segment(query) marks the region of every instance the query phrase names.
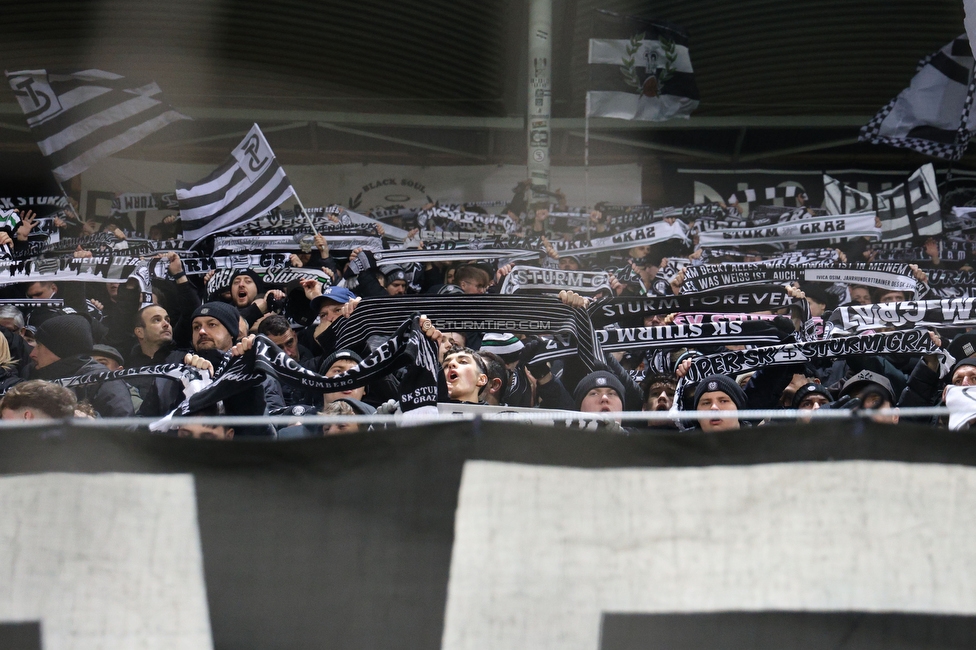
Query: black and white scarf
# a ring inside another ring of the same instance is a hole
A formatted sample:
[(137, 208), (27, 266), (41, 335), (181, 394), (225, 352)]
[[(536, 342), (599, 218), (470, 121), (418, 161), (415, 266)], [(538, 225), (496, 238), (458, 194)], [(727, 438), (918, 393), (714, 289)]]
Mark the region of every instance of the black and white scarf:
[(937, 327), (970, 327), (976, 325), (976, 298), (956, 298), (950, 299), (911, 301), (892, 303), (864, 305), (851, 305), (837, 308), (831, 314), (828, 320), (828, 329), (837, 329), (849, 333), (886, 328), (900, 328), (926, 326)]
[(600, 302), (590, 307), (588, 312), (595, 326), (601, 328), (611, 323), (639, 318), (645, 316), (697, 311), (710, 313), (736, 311), (740, 312), (773, 310), (794, 305), (796, 301), (780, 285), (758, 285), (747, 287), (676, 296), (619, 297)]
[(860, 336), (852, 336), (726, 352), (696, 357), (683, 380), (694, 384), (709, 375), (716, 374), (732, 376), (769, 366), (799, 364), (811, 361), (872, 355), (899, 354), (923, 355), (939, 354), (944, 375), (947, 371), (952, 359), (933, 342), (926, 330), (906, 330)]
[[(839, 250), (831, 248), (812, 249), (779, 252), (769, 255), (759, 255), (764, 263), (771, 265), (801, 265), (840, 262)], [(747, 257), (752, 258), (757, 257), (756, 253), (734, 249), (711, 248), (702, 250), (700, 263), (711, 263), (724, 262), (726, 258), (743, 260)]]
[(135, 377), (164, 377), (177, 381), (186, 382), (203, 377), (196, 368), (179, 363), (148, 366), (80, 375), (48, 380), (67, 388), (73, 388), (115, 380), (123, 380)]
[(744, 246), (760, 244), (781, 244), (797, 242), (832, 240), (844, 240), (862, 237), (875, 240), (880, 239), (881, 229), (875, 225), (875, 214), (871, 212), (810, 217), (784, 223), (771, 224), (766, 226), (727, 228), (699, 232), (699, 247), (706, 248), (728, 246)]
[(179, 205), (175, 192), (167, 193), (140, 193), (126, 192), (117, 195), (112, 199), (111, 206), (112, 213), (123, 213), (153, 210), (179, 210)]
[(660, 212), (647, 207), (640, 209), (629, 210), (618, 214), (607, 214), (605, 210), (602, 222), (607, 229), (611, 232), (617, 232), (632, 229), (649, 224), (662, 219)]
[(946, 237), (942, 242), (940, 246), (940, 256), (941, 260), (953, 262), (959, 262), (972, 261), (976, 252), (976, 241), (965, 238), (951, 237)]
[(478, 212), (466, 211), (463, 206), (451, 205), (437, 206), (417, 212), (417, 222), (419, 227), (423, 229), (431, 229), (438, 228), (448, 230), (464, 230), (462, 231), (512, 233), (518, 230), (520, 224), (506, 215), (495, 215)]
[[(297, 252), (301, 247), (305, 235), (256, 235), (252, 236), (217, 237), (214, 242), (214, 252), (237, 253), (255, 251), (266, 251)], [(375, 236), (361, 235), (337, 235), (327, 237), (330, 251), (343, 252), (350, 252), (358, 248), (362, 248), (377, 251), (384, 249), (381, 238)]]
[(65, 255), (71, 255), (79, 246), (86, 251), (94, 252), (111, 252), (122, 240), (112, 233), (100, 232), (91, 235), (74, 238), (62, 238), (56, 242), (43, 245), (40, 250), (42, 255), (54, 257)]
[(64, 305), (64, 300), (59, 298), (45, 299), (35, 299), (25, 298), (23, 299), (0, 299), (0, 305), (9, 305), (24, 309), (29, 309), (39, 307), (62, 308)]
[(377, 220), (349, 210), (337, 204), (325, 207), (314, 207), (307, 209), (307, 216), (302, 214), (298, 205), (293, 209), (275, 209), (254, 220), (250, 221), (227, 233), (233, 236), (246, 236), (275, 234), (286, 235), (311, 234), (310, 219), (316, 231), (328, 237), (330, 233), (340, 233), (350, 229), (365, 230), (374, 234), (377, 225), (383, 225), (386, 237), (400, 241), (406, 238), (407, 231), (390, 225), (382, 224)]
[(928, 271), (929, 298), (946, 298), (971, 297), (976, 293), (976, 273), (969, 271), (935, 269)]
[(772, 264), (765, 262), (751, 263), (729, 263), (693, 266), (686, 269), (684, 281), (681, 289), (682, 293), (696, 293), (720, 287), (739, 286), (772, 282), (789, 282), (794, 281), (807, 282), (856, 284), (881, 288), (891, 291), (904, 291), (916, 298), (928, 291), (926, 284), (916, 280), (907, 264), (889, 263), (871, 263), (798, 265)]
[[(782, 343), (784, 334), (770, 323), (763, 321), (717, 321), (709, 323), (693, 323), (665, 326), (633, 328), (596, 329), (596, 335), (604, 352), (629, 352), (649, 350), (660, 350), (736, 345), (766, 345)], [(575, 355), (578, 349), (569, 336), (558, 335), (546, 343), (546, 347), (534, 357), (534, 361), (546, 361)]]
[(349, 318), (340, 319), (331, 325), (320, 338), (323, 349), (332, 350), (354, 347), (374, 334), (388, 335), (410, 314), (419, 313), (426, 315), (437, 330), (447, 331), (508, 332), (530, 334), (553, 334), (561, 332), (569, 333), (576, 338), (582, 361), (594, 371), (604, 363), (603, 354), (586, 311), (569, 307), (556, 298), (542, 296), (498, 295), (427, 295), (421, 296), (402, 296), (395, 298), (363, 299)]
[(152, 290), (151, 283), (154, 276), (166, 277), (166, 264), (164, 260), (144, 260), (135, 257), (110, 255), (87, 258), (41, 258), (24, 261), (0, 261), (0, 285), (25, 282), (76, 281), (107, 283), (123, 283), (132, 278), (138, 281), (142, 295), (141, 305), (152, 303)]
[(603, 291), (610, 291), (609, 275), (605, 272), (574, 271), (543, 268), (517, 264), (505, 278), (501, 288), (501, 294), (505, 295), (526, 293), (542, 295), (556, 295), (563, 290), (571, 290), (583, 295), (593, 295)]
[[(309, 279), (317, 279), (325, 286), (331, 286), (331, 278), (320, 269), (285, 266), (274, 266), (272, 267), (253, 267), (249, 269), (257, 274), (266, 285), (271, 285), (282, 287), (292, 282)], [(238, 274), (241, 270), (249, 267), (238, 267), (234, 268), (222, 268), (213, 275), (207, 283), (207, 291), (208, 295), (214, 295), (229, 287), (234, 276)]]
[(211, 383), (186, 399), (169, 414), (150, 426), (151, 430), (162, 431), (169, 428), (169, 420), (174, 417), (184, 417), (212, 406), (262, 382), (266, 376), (272, 376), (282, 383), (318, 392), (336, 392), (365, 385), (380, 377), (384, 377), (407, 365), (419, 366), (435, 377), (440, 369), (437, 359), (436, 345), (424, 335), (419, 326), (418, 317), (414, 315), (398, 327), (392, 336), (350, 370), (333, 377), (327, 377), (304, 368), (265, 336), (256, 335), (252, 348), (239, 356), (227, 355), (215, 374)]
[[(507, 262), (522, 260), (535, 260), (539, 258), (541, 252), (514, 248), (480, 248), (476, 246), (441, 247), (435, 246), (422, 249), (386, 250), (374, 252), (374, 257), (377, 262), (383, 264), (403, 265), (408, 264), (440, 261), (503, 260)], [(441, 242), (446, 245), (454, 242)]]

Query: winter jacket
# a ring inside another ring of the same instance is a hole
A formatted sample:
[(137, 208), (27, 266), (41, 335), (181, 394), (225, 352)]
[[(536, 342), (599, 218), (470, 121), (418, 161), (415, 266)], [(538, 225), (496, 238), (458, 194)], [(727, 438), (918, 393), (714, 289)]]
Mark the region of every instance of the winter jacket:
[[(129, 417), (134, 415), (133, 403), (127, 385), (119, 380), (111, 380), (72, 388), (79, 401), (88, 401), (100, 417), (108, 418), (119, 417)], [(28, 371), (28, 379), (52, 380), (75, 376), (90, 375), (110, 371), (106, 367), (87, 356), (74, 355), (59, 360), (43, 368), (30, 367)]]

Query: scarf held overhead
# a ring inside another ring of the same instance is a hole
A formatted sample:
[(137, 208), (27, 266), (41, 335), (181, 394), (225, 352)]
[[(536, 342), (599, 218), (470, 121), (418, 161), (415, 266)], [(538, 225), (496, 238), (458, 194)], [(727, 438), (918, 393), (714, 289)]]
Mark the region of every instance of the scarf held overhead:
[(720, 353), (695, 358), (685, 378), (688, 382), (697, 382), (709, 375), (716, 374), (731, 376), (769, 366), (799, 364), (820, 359), (844, 358), (854, 356), (893, 354), (941, 354), (945, 363), (945, 354), (932, 340), (926, 330), (908, 330), (896, 332), (838, 338)]
[(702, 265), (686, 267), (681, 293), (697, 293), (724, 286), (740, 286), (773, 282), (789, 282), (793, 281), (808, 282), (856, 284), (879, 288), (890, 291), (906, 291), (916, 298), (928, 291), (926, 285), (914, 278), (908, 264), (888, 263), (824, 264), (804, 265), (776, 265), (758, 262), (754, 263), (731, 263)]
[(584, 310), (569, 307), (556, 298), (540, 296), (504, 295), (426, 295), (417, 297), (402, 296), (392, 300), (381, 298), (364, 298), (350, 317), (337, 320), (320, 337), (319, 341), (324, 349), (342, 349), (359, 345), (371, 335), (391, 333), (411, 313), (424, 313), (436, 329), (447, 332), (470, 331), (535, 334), (550, 334), (566, 332), (575, 336), (579, 346), (581, 358), (587, 366), (594, 370), (605, 362), (589, 316)]
[(940, 327), (968, 327), (976, 325), (974, 310), (976, 298), (955, 298), (953, 299), (927, 300), (865, 305), (851, 305), (838, 308), (831, 313), (828, 323), (830, 327), (853, 333), (862, 331), (889, 328), (909, 328), (923, 326)]
[(604, 327), (610, 323), (655, 315), (669, 314), (679, 312), (741, 312), (774, 310), (798, 304), (781, 285), (756, 285), (745, 288), (733, 288), (688, 295), (668, 296), (619, 297), (596, 303), (587, 309), (592, 321), (596, 327)]
[(798, 242), (847, 239), (863, 237), (877, 241), (881, 236), (881, 229), (876, 224), (876, 215), (872, 212), (812, 217), (763, 226), (753, 227), (726, 228), (706, 231), (699, 234), (699, 246), (703, 248), (726, 246), (740, 246), (760, 244), (780, 244)]
[(412, 364), (420, 364), (435, 377), (439, 369), (433, 342), (425, 336), (419, 326), (419, 317), (414, 315), (399, 326), (392, 336), (350, 370), (333, 377), (327, 377), (304, 368), (263, 334), (255, 336), (253, 346), (240, 356), (226, 356), (211, 383), (185, 400), (164, 418), (152, 424), (150, 428), (156, 432), (169, 429), (168, 421), (174, 417), (185, 417), (214, 405), (223, 400), (261, 383), (266, 376), (272, 376), (282, 383), (324, 393), (340, 391), (365, 385), (378, 378), (386, 376), (400, 368)]

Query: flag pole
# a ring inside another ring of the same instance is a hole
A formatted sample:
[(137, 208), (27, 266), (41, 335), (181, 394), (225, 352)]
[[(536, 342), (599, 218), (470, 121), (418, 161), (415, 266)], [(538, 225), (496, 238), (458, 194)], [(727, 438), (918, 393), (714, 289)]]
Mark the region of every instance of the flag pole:
[[(75, 210), (71, 203), (70, 198), (65, 190), (61, 181), (55, 177), (56, 182), (61, 192), (67, 203), (67, 209), (74, 213), (77, 223), (83, 224), (82, 218), (78, 210)], [(80, 200), (79, 202), (79, 210), (80, 208)], [(68, 212), (65, 212), (66, 217)]]
[(585, 115), (584, 128), (584, 205), (588, 207), (590, 206), (588, 198), (589, 161), (589, 122), (588, 99), (587, 100), (587, 110)]
[[(584, 132), (584, 205), (588, 210), (590, 206), (588, 198), (589, 162), (589, 93), (587, 93), (585, 103)], [(586, 219), (587, 228), (586, 226), (587, 241), (591, 241), (591, 233), (592, 225), (590, 219)]]
[(311, 228), (314, 235), (318, 236), (319, 234), (315, 227), (302, 202), (300, 198), (295, 191), (293, 186), (292, 188), (292, 192), (300, 208), (308, 223)]

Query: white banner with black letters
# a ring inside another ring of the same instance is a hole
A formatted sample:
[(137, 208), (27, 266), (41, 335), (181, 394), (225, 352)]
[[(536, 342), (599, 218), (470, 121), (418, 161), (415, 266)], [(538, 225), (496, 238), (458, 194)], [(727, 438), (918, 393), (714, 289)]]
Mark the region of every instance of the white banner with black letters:
[(773, 282), (789, 282), (793, 281), (854, 284), (880, 288), (890, 291), (903, 291), (916, 298), (927, 290), (926, 285), (916, 280), (907, 264), (888, 263), (823, 264), (807, 265), (775, 265), (762, 262), (750, 263), (735, 263), (709, 264), (686, 267), (681, 293), (696, 293), (720, 287), (737, 286)]
[(956, 298), (954, 299), (928, 300), (865, 305), (851, 305), (837, 308), (830, 314), (829, 325), (847, 332), (856, 332), (886, 328), (898, 328), (923, 326), (966, 327), (976, 325), (976, 316), (974, 312), (975, 298)]
[(726, 246), (738, 246), (758, 244), (780, 244), (796, 242), (849, 239), (861, 237), (877, 240), (881, 238), (881, 228), (876, 225), (876, 216), (874, 212), (811, 217), (765, 226), (717, 229), (699, 233), (699, 246), (703, 248)]
[(523, 265), (516, 265), (505, 278), (500, 293), (505, 294), (525, 293), (548, 294), (557, 294), (562, 290), (571, 290), (583, 295), (591, 295), (604, 291), (610, 291), (609, 278), (608, 274), (604, 272), (573, 271), (543, 268)]

